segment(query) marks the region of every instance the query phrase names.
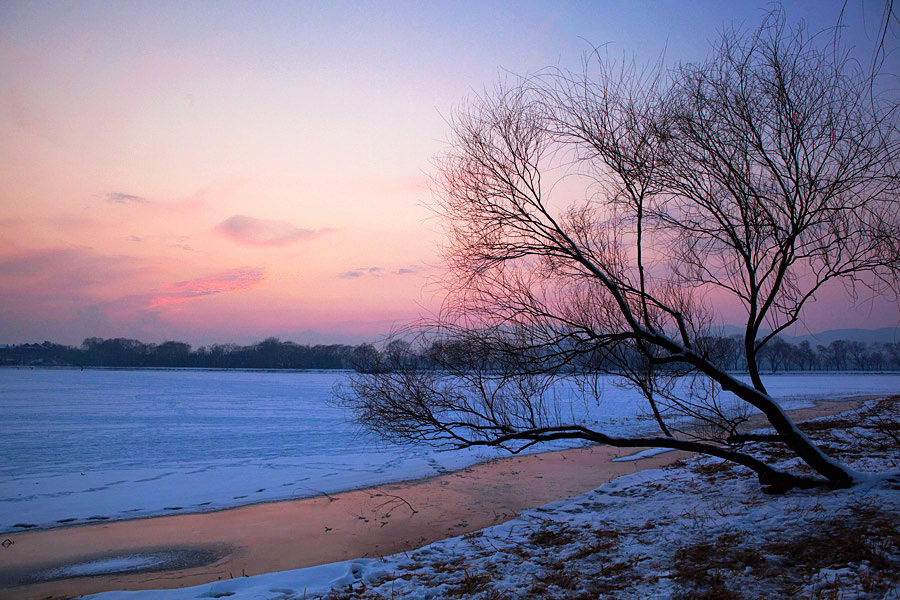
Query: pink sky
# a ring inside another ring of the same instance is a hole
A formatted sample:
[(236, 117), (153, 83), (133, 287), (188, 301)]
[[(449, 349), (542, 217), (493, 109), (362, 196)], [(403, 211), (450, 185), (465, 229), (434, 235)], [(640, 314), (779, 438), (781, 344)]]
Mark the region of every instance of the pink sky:
[[(196, 343), (247, 342), (273, 335), (302, 342), (355, 341), (374, 338), (437, 306), (440, 294), (428, 283), (440, 274), (437, 226), (427, 208), (432, 161), (448, 135), (444, 116), (471, 94), (496, 81), (504, 69), (522, 74), (553, 65), (577, 66), (588, 39), (647, 60), (661, 53), (691, 61), (706, 53), (706, 43), (724, 23), (757, 22), (767, 2), (734, 8), (718, 2), (607, 3), (346, 3), (178, 3), (132, 2), (50, 3), (25, 1), (0, 4), (0, 279), (0, 344), (48, 340), (77, 344), (86, 336), (180, 339)], [(850, 312), (842, 298), (830, 298), (810, 312), (813, 331), (835, 327), (878, 327), (898, 325), (897, 305), (878, 302)], [(833, 22), (841, 3), (823, 11), (815, 2), (789, 4), (788, 17), (807, 18), (812, 26)]]

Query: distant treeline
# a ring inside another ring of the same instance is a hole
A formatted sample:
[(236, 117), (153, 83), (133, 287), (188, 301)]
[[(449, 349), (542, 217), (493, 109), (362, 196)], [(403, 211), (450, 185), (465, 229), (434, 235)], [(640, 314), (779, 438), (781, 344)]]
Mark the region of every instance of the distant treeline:
[(313, 369), (344, 369), (353, 368), (355, 352), (359, 354), (365, 346), (355, 346), (339, 344), (307, 346), (270, 338), (255, 344), (244, 346), (229, 344), (205, 346), (194, 349), (187, 343), (168, 341), (160, 344), (144, 343), (137, 340), (121, 338), (106, 339), (93, 337), (85, 339), (80, 347), (67, 346), (46, 341), (39, 344), (23, 344), (0, 348), (0, 365), (107, 367), (141, 367), (164, 368), (174, 367), (207, 368)]
[[(426, 368), (434, 363), (428, 358), (438, 352), (443, 356), (467, 356), (466, 348), (453, 348), (437, 343), (431, 347), (416, 351), (401, 341), (394, 341), (381, 351), (369, 344), (353, 345), (338, 344), (307, 346), (272, 338), (246, 346), (231, 344), (204, 346), (194, 349), (189, 344), (173, 341), (155, 344), (122, 338), (105, 339), (96, 337), (86, 339), (79, 348), (48, 342), (0, 347), (0, 365), (13, 366), (138, 367), (152, 367), (294, 369), (344, 369), (363, 368), (380, 363), (380, 353), (402, 351), (406, 359)], [(760, 369), (770, 372), (791, 371), (900, 371), (900, 343), (871, 344), (855, 341), (836, 340), (827, 345), (812, 345), (807, 340), (795, 345), (778, 337), (765, 346), (760, 356)], [(747, 368), (740, 336), (706, 338), (703, 345), (719, 364), (730, 370), (739, 371)], [(602, 370), (609, 367), (597, 364)]]
[[(813, 345), (807, 340), (794, 344), (775, 336), (761, 351), (758, 358), (760, 369), (768, 372), (791, 371), (890, 371), (900, 370), (900, 343), (867, 343), (858, 341), (836, 340), (826, 345)], [(742, 336), (711, 338), (712, 343), (707, 344), (710, 354), (715, 355), (721, 365), (730, 370), (740, 370), (747, 369)]]

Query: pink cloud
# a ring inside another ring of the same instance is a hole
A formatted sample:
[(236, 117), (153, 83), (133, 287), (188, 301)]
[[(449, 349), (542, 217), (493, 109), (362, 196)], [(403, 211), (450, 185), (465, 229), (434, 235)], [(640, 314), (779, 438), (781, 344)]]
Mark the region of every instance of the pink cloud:
[(265, 270), (261, 268), (250, 268), (246, 267), (231, 270), (206, 277), (180, 282), (170, 285), (168, 289), (152, 298), (150, 302), (150, 308), (157, 308), (163, 306), (185, 302), (210, 295), (244, 290), (258, 286), (266, 280)]
[(220, 233), (239, 243), (256, 246), (285, 246), (303, 240), (312, 239), (333, 230), (329, 229), (321, 229), (315, 230), (299, 228), (282, 221), (259, 219), (243, 215), (234, 215), (213, 228)]
[(120, 192), (109, 192), (103, 195), (103, 197), (107, 202), (118, 204), (145, 204), (149, 202), (146, 198), (132, 194)]
[(62, 296), (96, 286), (103, 285), (110, 281), (118, 281), (131, 279), (143, 272), (148, 266), (142, 260), (134, 257), (117, 255), (112, 256), (100, 254), (88, 247), (72, 247), (68, 248), (50, 248), (34, 250), (12, 256), (0, 257), (0, 287), (23, 295), (40, 296)]

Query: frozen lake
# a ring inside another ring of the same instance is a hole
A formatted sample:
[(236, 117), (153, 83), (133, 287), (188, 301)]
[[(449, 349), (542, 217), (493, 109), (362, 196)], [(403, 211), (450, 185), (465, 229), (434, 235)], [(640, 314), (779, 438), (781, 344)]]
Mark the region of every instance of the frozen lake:
[[(385, 444), (350, 421), (340, 409), (328, 405), (334, 385), (347, 376), (340, 372), (262, 372), (244, 371), (27, 369), (1, 368), (0, 381), (0, 531), (21, 530), (24, 524), (38, 527), (213, 509), (270, 500), (300, 497), (437, 474), (496, 456), (491, 450), (444, 452)], [(842, 374), (776, 375), (766, 379), (772, 394), (792, 407), (807, 403), (809, 399), (900, 392), (900, 375)], [(604, 413), (592, 415), (608, 430), (632, 429), (646, 423), (635, 419), (642, 406), (634, 394), (610, 384), (605, 390)]]

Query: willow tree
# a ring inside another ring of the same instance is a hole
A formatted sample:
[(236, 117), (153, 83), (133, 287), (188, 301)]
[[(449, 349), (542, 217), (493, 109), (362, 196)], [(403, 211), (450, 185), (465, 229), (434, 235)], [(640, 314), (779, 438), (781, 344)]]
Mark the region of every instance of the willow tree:
[[(364, 423), (387, 437), (455, 446), (500, 446), (515, 452), (541, 441), (570, 438), (622, 447), (661, 447), (701, 452), (753, 468), (762, 483), (776, 489), (821, 484), (852, 486), (858, 474), (817, 448), (768, 393), (758, 364), (761, 351), (803, 315), (803, 309), (826, 286), (837, 283), (895, 294), (900, 263), (900, 141), (897, 96), (874, 97), (871, 74), (802, 28), (789, 28), (780, 14), (772, 14), (756, 31), (724, 33), (708, 60), (645, 73), (608, 64), (595, 52), (582, 72), (554, 71), (526, 78), (474, 99), (453, 117), (450, 148), (439, 160), (437, 211), (446, 225), (447, 299), (440, 316), (426, 327), (431, 351), (426, 365), (390, 351), (380, 365), (354, 377), (343, 398)], [(659, 432), (633, 437), (616, 436), (576, 417), (555, 394), (560, 373), (583, 395), (591, 397), (597, 375), (613, 372), (641, 392)], [(806, 463), (819, 477), (775, 470), (742, 450), (736, 434), (751, 407), (762, 413), (776, 433), (774, 438)], [(748, 383), (720, 363), (710, 334), (720, 302), (741, 307)]]

